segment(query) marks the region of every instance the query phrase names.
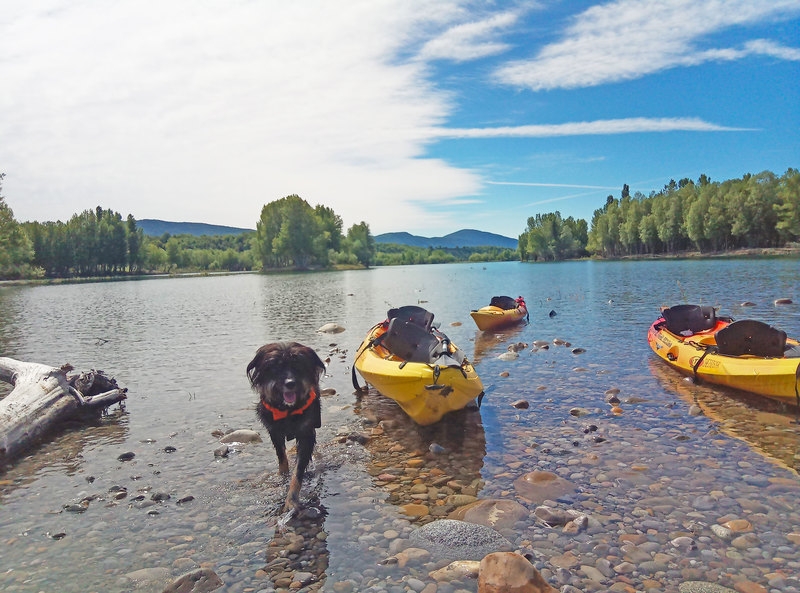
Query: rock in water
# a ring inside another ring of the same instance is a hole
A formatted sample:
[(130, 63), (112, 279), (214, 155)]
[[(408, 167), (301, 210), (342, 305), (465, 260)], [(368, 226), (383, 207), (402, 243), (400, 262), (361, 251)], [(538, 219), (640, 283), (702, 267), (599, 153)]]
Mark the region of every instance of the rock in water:
[(515, 479), (514, 486), (517, 493), (536, 504), (540, 504), (547, 500), (556, 500), (562, 496), (572, 493), (576, 490), (575, 485), (567, 480), (551, 472), (539, 470), (535, 470)]
[(239, 429), (227, 434), (220, 439), (220, 443), (233, 443), (237, 442), (242, 443), (263, 442), (258, 432), (248, 429)]
[(550, 586), (532, 564), (522, 555), (511, 552), (499, 552), (489, 554), (481, 560), (478, 581), (478, 593), (557, 593), (557, 590)]
[(441, 519), (429, 523), (411, 532), (410, 539), (413, 545), (427, 549), (435, 556), (453, 560), (480, 560), (487, 554), (498, 551), (504, 551), (512, 549), (511, 543), (499, 533), (493, 529), (484, 525), (449, 519)]
[(460, 520), (487, 526), (496, 529), (512, 529), (517, 522), (528, 518), (530, 514), (527, 508), (515, 501), (506, 499), (482, 499), (458, 508), (449, 515), (448, 519)]
[(162, 593), (208, 593), (217, 589), (224, 584), (219, 577), (213, 570), (206, 568), (202, 568), (190, 572), (183, 575), (177, 579), (170, 585), (164, 589)]

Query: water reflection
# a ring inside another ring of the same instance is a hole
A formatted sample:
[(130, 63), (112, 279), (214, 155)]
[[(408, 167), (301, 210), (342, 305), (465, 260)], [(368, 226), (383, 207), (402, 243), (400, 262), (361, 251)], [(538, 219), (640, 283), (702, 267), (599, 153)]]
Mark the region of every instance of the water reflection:
[(506, 343), (510, 344), (518, 341), (523, 331), (524, 325), (518, 325), (503, 330), (485, 331), (477, 331), (474, 340), (474, 350), (473, 363), (477, 364), (487, 355), (493, 355), (495, 350), (502, 344)]
[(273, 536), (266, 549), (266, 564), (263, 570), (277, 589), (296, 589), (311, 586), (308, 590), (315, 590), (324, 585), (326, 579), (330, 555), (326, 541), (326, 534), (324, 528), (327, 509), (316, 499), (311, 501), (297, 514), (279, 520)]
[(651, 359), (648, 364), (653, 375), (667, 391), (675, 393), (688, 405), (697, 405), (704, 415), (718, 423), (718, 429), (725, 434), (742, 440), (771, 460), (787, 468), (800, 472), (800, 429), (798, 425), (798, 410), (782, 402), (726, 387), (694, 383), (691, 379), (676, 372), (657, 360)]
[(440, 422), (430, 426), (419, 426), (405, 414), (395, 402), (372, 390), (360, 396), (354, 409), (371, 433), (365, 445), (371, 455), (368, 471), (376, 485), (388, 492), (388, 501), (400, 507), (413, 521), (424, 523), (447, 514), (476, 496), (483, 486), (481, 471), (486, 453), (486, 440), (480, 411), (473, 406), (450, 413)]
[(63, 423), (57, 430), (48, 434), (48, 440), (37, 447), (34, 453), (20, 459), (6, 472), (0, 471), (4, 479), (0, 480), (0, 501), (19, 488), (29, 485), (46, 474), (73, 476), (81, 472), (84, 465), (84, 453), (99, 446), (125, 443), (129, 432), (126, 412), (121, 408), (116, 407), (105, 414)]

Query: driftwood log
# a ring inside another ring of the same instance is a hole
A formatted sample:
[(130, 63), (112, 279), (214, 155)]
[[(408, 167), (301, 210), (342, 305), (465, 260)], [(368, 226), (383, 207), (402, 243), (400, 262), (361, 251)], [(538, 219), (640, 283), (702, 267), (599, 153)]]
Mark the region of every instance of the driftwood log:
[(104, 375), (102, 371), (90, 371), (67, 376), (72, 369), (68, 364), (60, 369), (37, 363), (23, 362), (0, 356), (0, 380), (13, 385), (12, 391), (0, 401), (0, 472), (23, 453), (43, 440), (47, 433), (66, 422), (86, 413), (101, 413), (110, 406), (126, 399), (127, 389), (119, 388), (115, 380)]

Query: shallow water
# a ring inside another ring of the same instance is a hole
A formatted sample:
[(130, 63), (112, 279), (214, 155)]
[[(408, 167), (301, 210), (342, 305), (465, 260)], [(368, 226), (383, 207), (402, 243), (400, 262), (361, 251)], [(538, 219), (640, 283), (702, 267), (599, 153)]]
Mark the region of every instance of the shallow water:
[[(800, 304), (797, 260), (775, 260), (457, 264), (322, 273), (175, 278), (88, 284), (0, 288), (0, 355), (57, 366), (69, 361), (77, 370), (100, 368), (129, 390), (128, 402), (91, 426), (69, 427), (0, 476), (0, 586), (6, 591), (159, 591), (173, 578), (201, 564), (213, 568), (226, 584), (226, 591), (269, 590), (311, 573), (308, 588), (399, 591), (432, 582), (428, 574), (437, 561), (402, 567), (390, 561), (412, 529), (450, 510), (445, 498), (451, 481), (462, 494), (518, 500), (532, 512), (538, 504), (521, 495), (515, 481), (532, 470), (550, 471), (572, 481), (576, 491), (553, 502), (589, 514), (603, 526), (599, 533), (568, 535), (531, 517), (504, 533), (516, 548), (526, 552), (552, 584), (598, 590), (618, 583), (639, 590), (675, 590), (682, 580), (706, 580), (731, 586), (742, 578), (776, 590), (776, 573), (800, 574), (800, 546), (785, 536), (800, 532), (796, 498), (800, 491), (800, 438), (792, 413), (763, 398), (689, 383), (653, 359), (645, 335), (660, 306), (687, 302), (718, 305), (724, 315), (757, 318), (800, 336), (800, 305), (774, 306), (774, 299), (788, 297)], [(394, 306), (418, 303), (433, 311), (443, 330), (474, 360), (488, 392), (480, 412), (465, 412), (433, 428), (419, 429), (388, 400), (373, 393), (357, 399), (351, 384), (351, 358), (367, 330)], [(259, 429), (244, 369), (258, 345), (274, 340), (296, 340), (313, 346), (330, 362), (322, 386), (337, 391), (324, 399), (316, 469), (303, 488), (308, 513), (280, 524), (277, 508), (287, 485), (275, 475), (276, 459), (268, 442), (241, 446), (226, 458), (215, 457), (215, 431), (242, 428)], [(478, 333), (468, 314), (495, 294), (525, 295), (532, 323), (500, 334)], [(624, 557), (617, 539), (628, 533), (648, 537), (664, 570), (655, 570), (640, 559), (635, 569), (604, 567)], [(748, 519), (760, 541), (744, 551), (710, 534), (709, 525), (729, 515)], [(527, 347), (514, 362), (497, 359), (510, 343), (560, 339), (586, 350), (580, 355), (561, 345), (534, 352)], [(414, 519), (403, 511), (420, 483), (439, 492), (441, 505), (428, 498), (429, 516)], [(700, 550), (681, 555), (668, 542), (685, 531), (696, 536)], [(612, 414), (605, 393), (618, 388), (622, 414)], [(63, 506), (90, 496), (86, 512), (70, 514)], [(598, 565), (610, 574), (598, 582), (579, 566)], [(477, 590), (475, 581), (439, 586), (440, 590)], [(315, 331), (329, 321), (347, 329), (334, 335)], [(129, 496), (118, 501), (108, 492), (113, 486), (126, 487)], [(674, 501), (668, 512), (651, 500), (653, 496)], [(169, 493), (169, 501), (152, 503), (152, 493)], [(575, 566), (560, 560), (567, 551), (579, 559)], [(120, 453), (135, 452), (133, 461), (118, 462)], [(521, 398), (531, 403), (527, 410), (510, 405)]]

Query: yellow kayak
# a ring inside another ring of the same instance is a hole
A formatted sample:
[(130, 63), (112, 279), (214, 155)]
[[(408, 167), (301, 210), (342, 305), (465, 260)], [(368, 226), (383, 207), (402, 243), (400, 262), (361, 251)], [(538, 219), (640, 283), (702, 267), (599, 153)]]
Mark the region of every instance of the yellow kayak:
[(356, 369), (364, 380), (383, 395), (393, 400), (418, 424), (424, 426), (438, 422), (446, 413), (461, 409), (477, 398), (479, 405), (483, 395), (483, 385), (477, 373), (462, 351), (441, 332), (431, 327), (433, 315), (420, 307), (409, 306), (390, 310), (387, 320), (376, 325), (370, 329), (357, 352), (353, 368), (353, 384), (360, 391), (355, 375)]
[(507, 327), (517, 324), (528, 319), (528, 313), (524, 299), (521, 296), (516, 299), (506, 296), (495, 296), (491, 300), (489, 305), (476, 310), (472, 310), (470, 314), (475, 323), (480, 331), (490, 331)]
[(706, 382), (730, 387), (765, 396), (782, 402), (800, 406), (800, 346), (797, 340), (788, 338), (785, 333), (759, 321), (751, 320), (734, 321), (730, 318), (717, 317), (713, 308), (690, 305), (681, 305), (664, 310), (648, 331), (648, 343), (655, 354), (670, 366), (685, 374)]

